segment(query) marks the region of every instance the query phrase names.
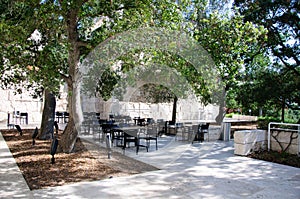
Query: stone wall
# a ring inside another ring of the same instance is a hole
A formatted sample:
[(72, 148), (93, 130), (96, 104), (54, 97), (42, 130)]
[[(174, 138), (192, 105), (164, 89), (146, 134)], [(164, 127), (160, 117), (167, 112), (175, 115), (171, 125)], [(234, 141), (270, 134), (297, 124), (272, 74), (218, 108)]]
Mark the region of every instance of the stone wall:
[[(25, 112), (29, 113), (28, 114), (28, 123), (31, 124), (38, 124), (41, 122), (43, 106), (43, 100), (39, 98), (33, 98), (30, 92), (24, 90), (21, 94), (15, 94), (14, 90), (10, 90), (6, 89), (8, 90), (0, 90), (0, 122), (2, 125), (7, 124), (8, 116), (9, 112), (11, 116), (10, 123), (16, 123), (15, 119), (12, 117), (14, 111)], [(57, 99), (56, 106), (56, 110), (59, 111), (66, 111), (67, 109), (67, 94), (66, 89), (63, 85), (61, 88), (60, 95), (60, 99)], [(19, 121), (16, 122), (19, 123)]]
[[(298, 142), (299, 136), (297, 137), (298, 132), (285, 131), (281, 130), (272, 130), (271, 132), (270, 147), (272, 150), (277, 151), (282, 151), (282, 147), (281, 149), (280, 145), (283, 147), (283, 150), (287, 147), (291, 139), (292, 138), (293, 138), (291, 144), (288, 148), (286, 152), (293, 154), (298, 154), (299, 146), (299, 140)], [(280, 144), (276, 141), (276, 139), (280, 141)]]
[[(41, 116), (42, 106), (42, 102), (38, 99), (34, 99), (27, 94), (28, 93), (19, 94), (15, 95), (13, 90), (0, 90), (0, 119), (1, 123), (7, 123), (8, 115), (9, 112), (11, 116), (12, 115), (14, 111), (27, 112), (28, 114), (28, 121), (31, 122), (38, 122), (38, 118), (42, 117)], [(13, 121), (11, 121), (11, 123), (16, 123)], [(13, 120), (12, 116), (11, 120)]]
[[(108, 119), (110, 114), (117, 115), (128, 115), (132, 118), (137, 117), (160, 119), (168, 120), (172, 120), (172, 113), (173, 103), (161, 103), (157, 104), (130, 102), (122, 102), (112, 99), (105, 101), (100, 98), (90, 98), (82, 96), (81, 98), (82, 108), (83, 112), (100, 112), (101, 118), (104, 119)], [(43, 103), (42, 99), (34, 99), (30, 93), (24, 90), (22, 94), (15, 94), (13, 90), (0, 90), (0, 124), (7, 124), (7, 113), (13, 113), (13, 111), (27, 112), (29, 117), (29, 123), (37, 124), (41, 122)], [(192, 97), (188, 99), (179, 99), (177, 105), (177, 121), (194, 120), (214, 120), (218, 114), (218, 107), (212, 105), (204, 106)], [(56, 107), (56, 111), (68, 111), (67, 102), (67, 86), (62, 86), (60, 90), (60, 98), (57, 98)]]
[[(265, 150), (267, 149), (268, 139), (268, 135), (267, 131), (263, 130), (243, 130), (241, 131), (235, 131), (234, 134), (234, 145), (235, 151), (234, 153), (238, 155), (247, 155), (253, 151), (257, 151), (262, 149)], [(297, 132), (285, 131), (278, 131), (274, 130), (270, 132), (273, 136), (271, 136), (270, 143), (270, 149), (274, 151), (278, 151), (281, 152), (282, 148), (279, 146), (282, 145), (284, 150), (288, 145), (289, 141), (290, 143), (291, 135), (294, 137), (291, 144), (288, 148), (286, 152), (290, 153), (291, 154), (298, 154), (299, 152), (299, 137), (297, 137)], [(273, 137), (274, 135), (276, 139)]]
[[(126, 102), (116, 100), (112, 99), (105, 101), (99, 98), (82, 98), (82, 108), (83, 112), (99, 112), (102, 119), (107, 119), (110, 114), (115, 115), (128, 115), (132, 118), (137, 117), (158, 119), (171, 120), (172, 116), (173, 103), (160, 103), (156, 104), (150, 103)], [(179, 99), (177, 103), (177, 121), (194, 120), (214, 120), (218, 113), (219, 109), (217, 106), (209, 105), (204, 107), (202, 104), (192, 99)]]

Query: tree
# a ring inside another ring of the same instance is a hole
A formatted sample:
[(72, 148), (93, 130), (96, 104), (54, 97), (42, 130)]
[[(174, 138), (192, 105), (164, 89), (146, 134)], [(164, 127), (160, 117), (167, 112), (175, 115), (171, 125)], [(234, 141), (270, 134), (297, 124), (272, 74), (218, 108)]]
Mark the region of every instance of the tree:
[[(50, 96), (49, 92), (57, 95), (60, 82), (61, 82), (59, 74), (55, 70), (58, 66), (62, 70), (66, 65), (66, 60), (63, 53), (56, 53), (64, 48), (60, 44), (62, 39), (57, 36), (59, 34), (53, 34), (48, 30), (50, 26), (56, 29), (58, 24), (53, 15), (53, 20), (45, 24), (41, 23), (37, 18), (31, 18), (34, 16), (38, 16), (43, 9), (41, 4), (39, 10), (35, 7), (40, 3), (37, 1), (11, 1), (1, 0), (1, 20), (0, 25), (1, 39), (1, 69), (3, 74), (0, 84), (2, 88), (13, 88), (20, 94), (24, 89), (32, 91), (33, 97), (37, 98), (41, 97), (45, 92), (44, 107), (39, 137), (41, 139), (52, 138), (53, 130), (54, 116), (53, 112), (55, 109), (55, 101), (49, 104), (48, 102), (53, 97), (47, 98)], [(46, 107), (51, 104), (53, 107)], [(46, 110), (52, 110), (49, 112)]]
[[(194, 10), (187, 17), (192, 23), (191, 27), (194, 38), (208, 51), (215, 63), (225, 89), (224, 93), (222, 93), (224, 99), (228, 98), (227, 92), (238, 84), (238, 79), (245, 66), (254, 59), (254, 57), (264, 52), (264, 48), (263, 47), (266, 40), (266, 35), (267, 31), (263, 26), (259, 26), (250, 22), (244, 22), (244, 16), (240, 14), (236, 9), (228, 13), (220, 13), (215, 10), (211, 10), (207, 12), (207, 3), (202, 3), (206, 1), (195, 1)], [(226, 107), (225, 100), (223, 106)]]
[(299, 11), (299, 2), (295, 0), (286, 1), (284, 0), (253, 0), (247, 1), (241, 0), (237, 0), (235, 3), (238, 7), (240, 9), (241, 13), (245, 15), (245, 21), (250, 21), (256, 24), (264, 26), (268, 31), (268, 40), (266, 48), (270, 48), (268, 52), (270, 56), (276, 56), (275, 62), (282, 64), (286, 67), (286, 70), (292, 70), (295, 75), (300, 76), (299, 67), (300, 63), (299, 50), (299, 18), (300, 20)]
[[(2, 0), (1, 4), (5, 5), (4, 10), (8, 7), (7, 15), (1, 20), (2, 30), (10, 36), (17, 33), (12, 41), (7, 41), (6, 45), (10, 47), (3, 56), (1, 67), (12, 66), (16, 68), (15, 76), (18, 76), (17, 72), (24, 73), (26, 67), (38, 68), (38, 70), (31, 70), (32, 83), (35, 82), (39, 83), (49, 79), (49, 83), (46, 88), (52, 92), (57, 88), (63, 79), (68, 87), (68, 105), (70, 115), (68, 124), (64, 131), (60, 144), (61, 147), (64, 152), (71, 152), (74, 146), (78, 133), (74, 122), (82, 119), (80, 108), (79, 83), (79, 63), (92, 49), (109, 37), (125, 30), (141, 26), (142, 24), (147, 26), (152, 24), (166, 26), (176, 26), (176, 17), (179, 16), (176, 10), (179, 6), (175, 2), (165, 1), (121, 1), (72, 0), (66, 1), (59, 0), (51, 1), (46, 0), (42, 1), (37, 0), (28, 2), (19, 0), (13, 1)], [(28, 39), (36, 29), (41, 35), (41, 41), (37, 44), (35, 49), (30, 46)], [(27, 61), (21, 64), (19, 61), (27, 56)], [(15, 54), (15, 59), (14, 59), (8, 54)], [(15, 26), (23, 31), (15, 30)], [(10, 63), (4, 63), (7, 58)], [(10, 77), (6, 83), (11, 83)], [(162, 12), (165, 8), (167, 12)], [(166, 19), (170, 22), (165, 23)], [(18, 51), (13, 52), (14, 48)], [(10, 12), (15, 9), (16, 12)], [(2, 68), (5, 71), (10, 70)], [(18, 40), (17, 44), (13, 43)], [(54, 63), (56, 59), (58, 63)], [(37, 48), (42, 45), (42, 48)], [(175, 20), (168, 20), (171, 18)]]
[[(199, 19), (197, 28), (193, 34), (197, 40), (199, 39), (201, 45), (203, 44), (212, 54), (219, 65), (219, 71), (222, 76), (224, 81), (229, 88), (231, 83), (232, 85), (238, 72), (242, 67), (244, 60), (260, 52), (259, 41), (265, 40), (264, 39), (265, 30), (261, 27), (256, 27), (251, 23), (243, 23), (242, 16), (237, 14), (235, 17), (227, 19), (221, 18), (220, 15), (213, 14), (206, 17)], [(208, 103), (211, 95), (208, 91), (203, 80), (200, 74), (185, 62), (180, 60), (177, 55), (172, 55), (165, 52), (161, 53), (155, 51), (154, 54), (159, 54), (158, 60), (163, 60), (161, 64), (167, 64), (176, 69), (183, 74), (192, 86), (196, 94), (201, 97), (203, 102)], [(107, 89), (107, 85), (104, 80), (108, 78), (104, 78), (103, 80), (99, 80), (98, 88), (94, 89), (97, 93), (102, 90), (111, 90), (113, 88)], [(127, 68), (131, 68), (139, 64), (133, 63), (129, 63), (123, 60), (123, 62), (121, 71)], [(111, 76), (110, 80), (112, 80), (116, 77), (118, 72), (110, 71)], [(191, 16), (185, 23), (188, 24), (192, 18)], [(151, 60), (155, 60), (155, 56), (151, 55)], [(238, 33), (235, 38), (229, 38), (233, 35), (236, 35)], [(206, 35), (205, 38), (199, 38), (203, 35)], [(203, 26), (201, 30), (199, 23)], [(181, 63), (175, 65), (171, 63)], [(211, 30), (212, 26), (216, 29)], [(221, 37), (222, 41), (218, 42)], [(189, 25), (185, 26), (189, 28)], [(96, 82), (92, 77), (94, 82)]]
[(271, 110), (275, 109), (274, 113), (276, 114), (281, 109), (281, 121), (284, 122), (284, 113), (285, 107), (292, 107), (296, 105), (297, 100), (296, 96), (298, 95), (297, 90), (294, 83), (295, 79), (292, 71), (288, 72), (284, 75), (278, 73), (282, 66), (277, 66), (271, 63), (271, 60), (266, 59), (264, 56), (259, 56), (255, 58), (255, 59), (250, 68), (246, 69), (245, 74), (241, 75), (240, 79), (240, 84), (233, 89), (236, 93), (235, 99), (248, 109), (251, 108), (253, 111), (258, 113), (259, 109)]
[(256, 82), (257, 88), (256, 90), (249, 88), (256, 96), (256, 102), (260, 103), (258, 99), (264, 99), (264, 102), (281, 108), (281, 120), (284, 121), (284, 109), (287, 107), (295, 110), (300, 109), (299, 103), (300, 73), (299, 66), (300, 62), (299, 51), (299, 1), (290, 0), (292, 1), (274, 0), (265, 1), (259, 0), (253, 0), (249, 1), (239, 0), (235, 2), (239, 9), (245, 16), (244, 21), (250, 21), (256, 24), (265, 26), (264, 27), (268, 30), (267, 41), (263, 47), (266, 49), (265, 58), (272, 57), (270, 64), (263, 66), (266, 68), (260, 71), (254, 70), (255, 78), (250, 81)]
[(196, 26), (195, 37), (199, 42), (199, 43), (207, 49), (218, 67), (220, 74), (225, 85), (225, 90), (227, 90), (236, 83), (236, 77), (243, 68), (246, 61), (256, 55), (261, 53), (261, 47), (264, 43), (266, 31), (262, 26), (258, 26), (258, 27), (251, 23), (243, 23), (243, 16), (237, 13), (230, 17), (221, 19), (218, 14), (214, 13), (205, 18), (200, 18)]

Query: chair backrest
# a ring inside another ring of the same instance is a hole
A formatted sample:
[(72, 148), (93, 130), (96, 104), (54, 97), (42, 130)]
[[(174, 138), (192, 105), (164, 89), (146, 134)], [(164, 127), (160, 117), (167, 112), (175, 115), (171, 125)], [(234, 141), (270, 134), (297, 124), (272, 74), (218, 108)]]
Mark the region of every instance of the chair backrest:
[(199, 130), (199, 125), (192, 125), (192, 129), (193, 133), (197, 133)]
[(138, 129), (131, 129), (129, 130), (122, 131), (124, 132), (124, 137), (137, 137), (138, 135)]
[(185, 133), (186, 134), (191, 132), (191, 130), (190, 126), (183, 126), (183, 133)]
[(56, 116), (63, 116), (63, 112), (56, 112)]
[(153, 126), (149, 126), (147, 129), (147, 135), (153, 137), (158, 137), (158, 126), (156, 125), (151, 125)]
[(200, 125), (199, 131), (200, 130), (202, 132), (208, 132), (209, 127), (209, 123), (204, 124)]
[(28, 113), (26, 112), (21, 112), (20, 115), (21, 116), (27, 117), (28, 115)]

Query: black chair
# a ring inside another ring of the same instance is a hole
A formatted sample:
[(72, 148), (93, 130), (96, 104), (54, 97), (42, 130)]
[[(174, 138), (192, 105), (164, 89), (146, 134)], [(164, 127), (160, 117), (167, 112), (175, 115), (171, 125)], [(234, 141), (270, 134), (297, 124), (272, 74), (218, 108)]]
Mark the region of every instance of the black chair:
[(56, 120), (59, 124), (60, 123), (60, 119), (63, 120), (63, 112), (56, 112)]
[[(136, 154), (138, 154), (140, 147), (145, 147), (148, 153), (147, 138), (147, 136), (141, 130), (137, 129), (133, 129), (131, 130), (127, 130), (122, 133), (124, 133), (123, 148), (124, 153), (127, 146), (130, 147), (130, 143), (134, 143), (134, 144), (136, 148)], [(146, 143), (145, 145), (140, 141), (144, 140)]]
[(147, 128), (146, 136), (147, 146), (149, 149), (150, 147), (150, 143), (151, 141), (155, 141), (156, 146), (156, 150), (158, 150), (158, 126), (154, 125), (153, 125)]
[(69, 113), (67, 112), (63, 112), (63, 119), (64, 123), (67, 123), (69, 119)]
[(101, 124), (102, 129), (104, 133), (111, 133), (112, 131), (113, 124), (111, 123), (105, 123)]
[(91, 120), (89, 114), (90, 113), (84, 112), (83, 115), (83, 119), (84, 119), (81, 125), (82, 129), (82, 130), (84, 133), (85, 134), (90, 134), (91, 124), (92, 126)]
[(137, 147), (136, 151), (137, 154), (139, 149), (137, 146), (138, 146), (139, 142), (138, 144), (138, 130), (127, 130), (123, 132), (124, 139), (123, 142), (123, 147), (122, 147), (124, 151), (125, 154), (125, 150), (127, 146), (130, 147), (130, 143), (135, 143), (133, 144)]
[(191, 129), (191, 124), (190, 126), (186, 126), (182, 124), (182, 125), (180, 124), (178, 128), (179, 128), (179, 132), (177, 132), (175, 139), (176, 140), (178, 140), (178, 137), (181, 137), (180, 141), (191, 141), (192, 132)]
[(173, 121), (167, 121), (166, 123), (166, 127), (167, 131), (166, 134), (169, 135), (176, 135), (176, 123)]
[(209, 123), (204, 124), (200, 125), (199, 130), (200, 137), (200, 141), (203, 142), (204, 140), (204, 134), (207, 133), (207, 139), (209, 143)]
[(193, 143), (194, 141), (198, 141), (203, 142), (204, 140), (204, 134), (207, 133), (208, 135), (208, 142), (209, 140), (209, 123), (205, 124), (199, 124), (198, 127), (197, 127), (193, 125), (193, 130), (195, 134), (195, 136), (192, 142)]
[(112, 135), (111, 138), (112, 144), (113, 146), (115, 142), (116, 143), (115, 146), (123, 146), (124, 134), (124, 132), (122, 130), (118, 129), (112, 129), (111, 134)]
[(20, 115), (20, 125), (23, 121), (23, 124), (28, 124), (28, 113), (26, 112), (21, 112)]
[(125, 123), (121, 123), (115, 128), (113, 128), (112, 131), (112, 145), (116, 140), (116, 146), (123, 146), (124, 137), (124, 133), (123, 130), (119, 129), (118, 127), (125, 127), (129, 125)]
[(96, 116), (99, 121), (100, 119), (100, 113), (98, 112), (96, 112)]
[(158, 136), (160, 137), (164, 134), (166, 134), (166, 130), (165, 123), (163, 120), (159, 120), (161, 121), (157, 121), (158, 129)]
[(146, 119), (144, 118), (139, 118), (137, 121), (137, 125), (141, 126), (145, 126), (146, 124)]

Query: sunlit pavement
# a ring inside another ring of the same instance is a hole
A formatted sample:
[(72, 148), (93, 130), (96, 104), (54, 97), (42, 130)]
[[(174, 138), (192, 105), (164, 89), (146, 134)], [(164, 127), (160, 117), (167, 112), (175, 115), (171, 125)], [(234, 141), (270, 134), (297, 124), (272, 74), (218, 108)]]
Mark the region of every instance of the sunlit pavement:
[(30, 192), (24, 180), (12, 159), (11, 155), (7, 150), (7, 146), (1, 138), (1, 155), (0, 159), (1, 163), (1, 187), (0, 198), (10, 198), (14, 197), (19, 198), (240, 198), (294, 198), (300, 198), (300, 169), (268, 162), (233, 155), (233, 141), (228, 142), (220, 141), (189, 144), (181, 141), (172, 141), (165, 145), (160, 145), (159, 151), (153, 150), (148, 152), (142, 151), (137, 155), (129, 150), (124, 152), (127, 155), (160, 168), (160, 170), (151, 172), (124, 177), (118, 177), (100, 181), (88, 182), (82, 182), (63, 186), (31, 191)]

